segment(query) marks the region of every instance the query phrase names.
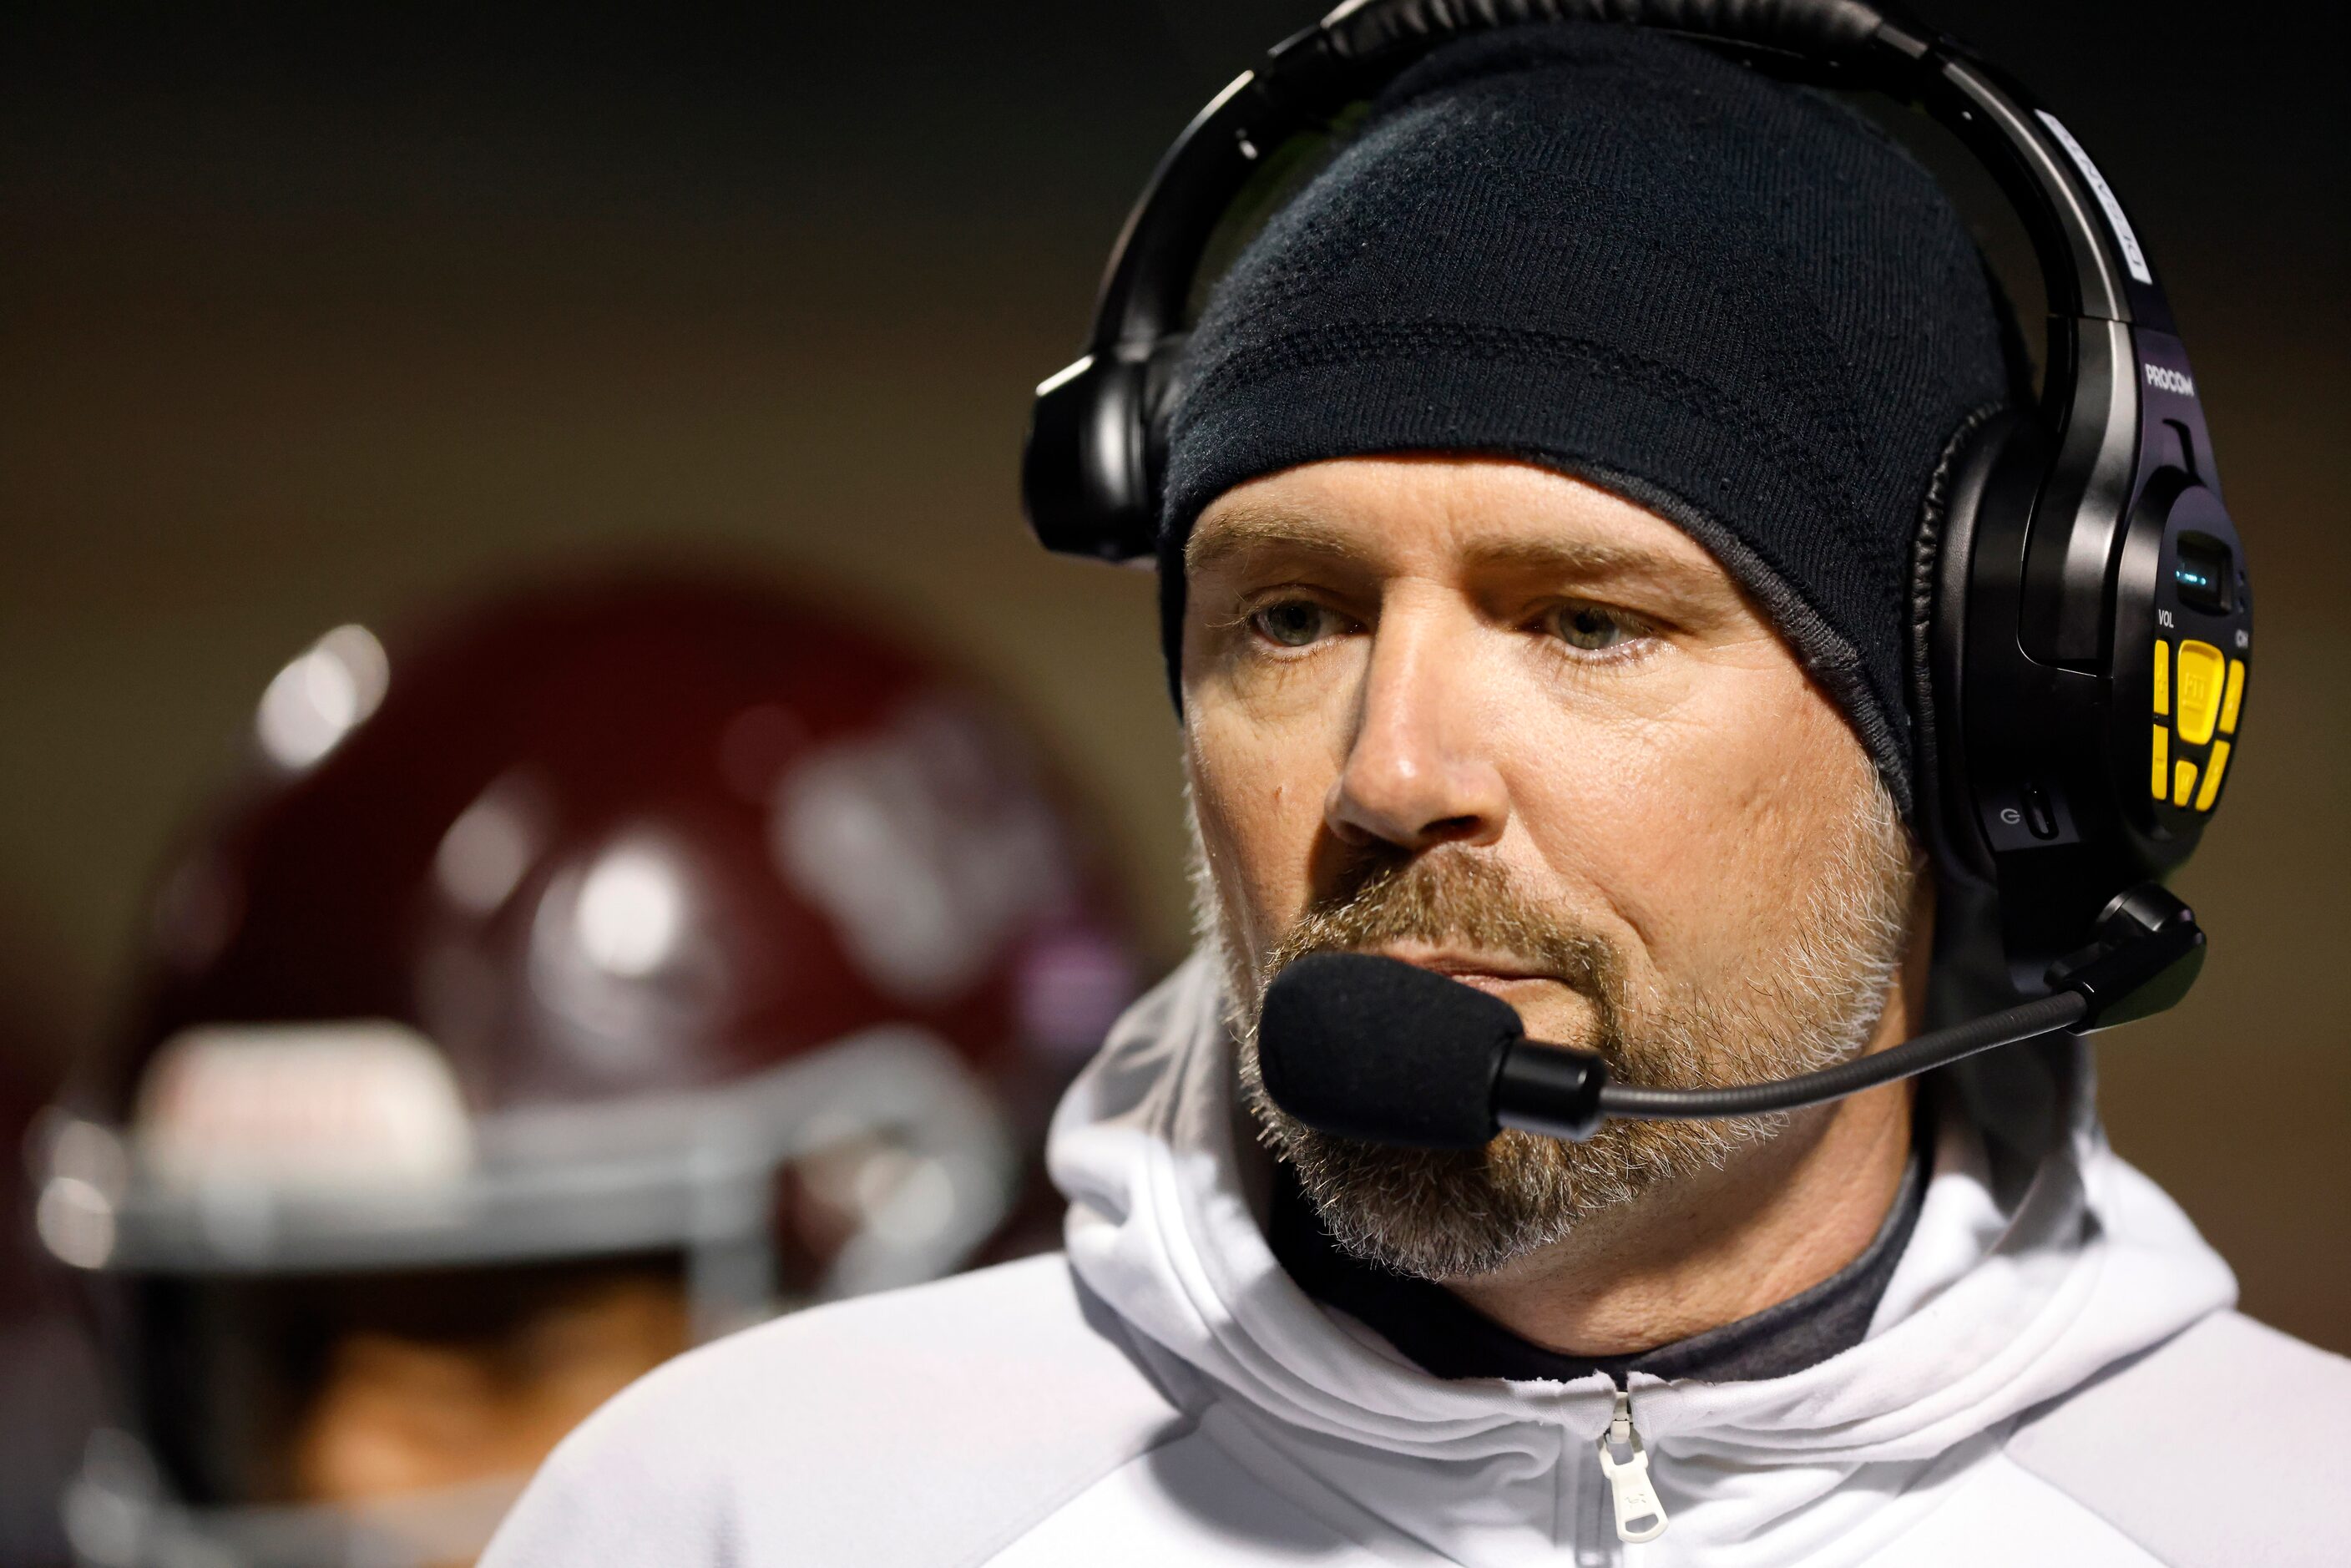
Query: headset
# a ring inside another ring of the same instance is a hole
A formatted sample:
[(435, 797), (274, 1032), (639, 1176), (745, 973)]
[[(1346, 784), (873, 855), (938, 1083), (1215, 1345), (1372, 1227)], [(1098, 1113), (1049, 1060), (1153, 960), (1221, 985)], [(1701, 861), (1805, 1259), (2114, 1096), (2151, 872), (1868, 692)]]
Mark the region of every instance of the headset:
[(1351, 0), (1280, 44), (1206, 105), (1161, 161), (1113, 249), (1085, 355), (1038, 387), (1022, 476), (1028, 518), (1049, 550), (1121, 562), (1155, 551), (1165, 407), (1203, 274), (1238, 210), (1263, 204), (1290, 147), (1334, 137), (1348, 111), (1434, 47), (1489, 29), (1546, 22), (1626, 23), (1680, 35), (1776, 77), (1818, 87), (1876, 91), (1920, 110), (1952, 131), (1996, 180), (2032, 239), (2049, 306), (2047, 352), (2040, 407), (2000, 415), (1958, 436), (1918, 528), (1913, 578), (1912, 694), (1919, 738), (1919, 821), (1945, 878), (1996, 903), (2009, 983), (2019, 997), (2083, 998), (2083, 1015), (2038, 1026), (2085, 1029), (2156, 1011), (2184, 996), (2204, 952), (2192, 913), (2157, 883), (2194, 849), (2231, 774), (2251, 653), (2251, 600), (2242, 548), (2222, 499), (2195, 379), (2166, 299), (2124, 207), (2082, 145), (2055, 116), (1966, 47), (1886, 5), (1861, 0)]

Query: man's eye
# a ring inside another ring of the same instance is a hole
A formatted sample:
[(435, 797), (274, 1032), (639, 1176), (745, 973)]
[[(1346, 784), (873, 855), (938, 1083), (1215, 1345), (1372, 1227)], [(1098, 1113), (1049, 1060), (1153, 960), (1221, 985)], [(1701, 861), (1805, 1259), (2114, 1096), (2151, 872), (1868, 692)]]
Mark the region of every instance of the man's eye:
[(1628, 615), (1599, 605), (1582, 604), (1563, 607), (1551, 613), (1551, 631), (1573, 646), (1589, 652), (1603, 652), (1646, 635), (1646, 629)]
[(1285, 647), (1305, 647), (1335, 631), (1340, 618), (1331, 610), (1309, 600), (1281, 601), (1253, 612), (1249, 619), (1253, 629), (1269, 641)]

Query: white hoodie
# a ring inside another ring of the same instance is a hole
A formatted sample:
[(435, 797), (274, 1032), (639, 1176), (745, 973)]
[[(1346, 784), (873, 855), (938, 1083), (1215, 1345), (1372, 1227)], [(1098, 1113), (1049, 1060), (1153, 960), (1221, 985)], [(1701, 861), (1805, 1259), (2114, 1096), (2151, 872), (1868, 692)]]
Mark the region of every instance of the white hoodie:
[[(1196, 957), (1129, 1013), (1059, 1112), (1050, 1154), (1071, 1204), (1066, 1254), (798, 1315), (675, 1361), (610, 1405), (559, 1448), (494, 1542), (486, 1568), (782, 1568), (786, 1565), (1373, 1563), (1722, 1565), (2351, 1563), (2351, 1365), (2230, 1312), (2234, 1280), (2166, 1196), (2107, 1149), (2089, 1107), (2086, 1054), (2074, 1047), (2015, 1049), (1958, 1072), (1917, 1227), (1861, 1344), (1791, 1375), (1747, 1383), (1664, 1382), (1438, 1380), (1365, 1328), (1305, 1295), (1275, 1261), (1262, 1229), (1268, 1168), (1238, 1108), (1211, 967)], [(1636, 1432), (1666, 1528), (1645, 1542), (1656, 1511), (1637, 1490)], [(1611, 1425), (1626, 1531), (1597, 1446)]]

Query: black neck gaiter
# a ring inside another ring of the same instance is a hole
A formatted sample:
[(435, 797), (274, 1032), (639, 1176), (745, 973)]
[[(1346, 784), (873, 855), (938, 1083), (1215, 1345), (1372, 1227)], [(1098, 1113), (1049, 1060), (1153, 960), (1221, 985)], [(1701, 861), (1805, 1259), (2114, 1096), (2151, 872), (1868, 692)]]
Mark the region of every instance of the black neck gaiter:
[(1309, 1295), (1361, 1321), (1428, 1373), (1442, 1378), (1571, 1381), (1601, 1373), (1622, 1387), (1635, 1371), (1667, 1380), (1692, 1379), (1715, 1383), (1757, 1381), (1793, 1375), (1860, 1343), (1909, 1240), (1923, 1203), (1929, 1158), (1917, 1143), (1896, 1198), (1869, 1247), (1837, 1274), (1793, 1298), (1689, 1338), (1628, 1354), (1588, 1357), (1562, 1354), (1533, 1344), (1489, 1320), (1440, 1285), (1395, 1274), (1343, 1253), (1322, 1225), (1287, 1163), (1277, 1166), (1270, 1238), (1278, 1260)]

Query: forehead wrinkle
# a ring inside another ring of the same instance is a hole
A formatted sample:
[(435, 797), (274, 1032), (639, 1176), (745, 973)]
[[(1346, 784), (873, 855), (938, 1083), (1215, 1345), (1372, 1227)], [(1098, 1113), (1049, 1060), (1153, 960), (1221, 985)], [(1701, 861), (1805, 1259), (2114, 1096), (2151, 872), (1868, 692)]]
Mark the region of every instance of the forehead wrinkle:
[[(1186, 565), (1193, 570), (1254, 549), (1323, 556), (1359, 556), (1360, 539), (1301, 510), (1240, 504), (1205, 519), (1186, 542)], [(1531, 538), (1472, 538), (1462, 546), (1462, 555), (1471, 566), (1536, 569), (1576, 575), (1598, 575), (1642, 570), (1687, 575), (1700, 570), (1661, 550), (1611, 541), (1553, 537)]]
[(1240, 501), (1204, 517), (1186, 543), (1185, 564), (1187, 572), (1197, 572), (1239, 556), (1259, 552), (1338, 559), (1358, 556), (1360, 549), (1342, 531), (1299, 510)]
[(1702, 569), (1667, 551), (1609, 540), (1560, 537), (1483, 537), (1466, 540), (1461, 554), (1474, 567), (1527, 570), (1585, 578), (1641, 572), (1663, 576), (1686, 577), (1699, 575)]
[(1689, 554), (1648, 543), (1568, 537), (1500, 538), (1468, 540), (1461, 551), (1469, 570), (1596, 586), (1639, 585), (1639, 591), (1660, 594), (1686, 607), (1720, 609), (1740, 601), (1741, 590), (1717, 561), (1698, 549)]
[[(1487, 504), (1479, 503), (1468, 518), (1457, 513), (1443, 522), (1458, 566), (1473, 573), (1499, 571), (1572, 581), (1644, 580), (1687, 601), (1737, 599), (1741, 591), (1712, 558), (1690, 541), (1690, 554), (1653, 543), (1593, 537), (1574, 524), (1559, 523), (1533, 534), (1498, 533), (1472, 519)], [(1253, 554), (1369, 565), (1365, 558), (1380, 553), (1380, 530), (1341, 526), (1304, 507), (1251, 497), (1230, 500), (1203, 517), (1186, 543), (1186, 573), (1191, 576)]]

